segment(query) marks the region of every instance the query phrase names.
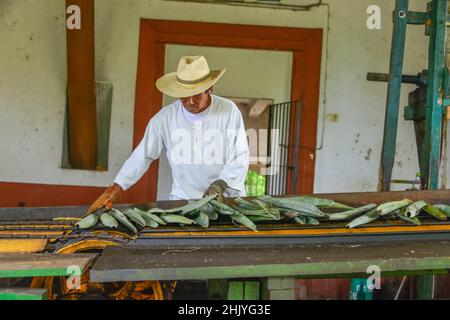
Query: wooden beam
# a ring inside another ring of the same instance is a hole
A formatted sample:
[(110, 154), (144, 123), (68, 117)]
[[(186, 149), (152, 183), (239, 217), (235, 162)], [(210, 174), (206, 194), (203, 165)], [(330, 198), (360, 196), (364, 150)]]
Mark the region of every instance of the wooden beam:
[[(72, 168), (77, 169), (96, 169), (96, 110), (95, 87), (95, 62), (94, 39), (94, 0), (66, 0), (67, 9), (74, 4), (80, 8), (80, 29), (72, 29), (67, 28), (67, 69), (68, 78), (67, 85), (68, 107), (69, 157)], [(74, 14), (68, 13), (68, 18)]]
[(39, 276), (68, 276), (73, 274), (72, 268), (75, 266), (78, 267), (81, 273), (88, 267), (89, 267), (97, 255), (92, 253), (86, 254), (82, 253), (61, 255), (51, 254), (36, 253), (34, 254), (0, 254), (0, 278), (30, 277)]
[(368, 266), (375, 265), (379, 266), (382, 274), (394, 273), (419, 274), (430, 271), (441, 272), (450, 268), (450, 249), (447, 243), (439, 242), (416, 241), (416, 242), (401, 242), (388, 244), (334, 245), (287, 245), (224, 247), (187, 247), (183, 250), (175, 250), (171, 248), (158, 248), (150, 249), (115, 247), (107, 247), (94, 265), (90, 270), (90, 279), (94, 282), (137, 281), (162, 280), (190, 280), (292, 276), (300, 278), (334, 276), (344, 276), (356, 274), (368, 275), (367, 270)]
[(47, 300), (47, 289), (43, 289), (21, 288), (0, 288), (0, 301), (5, 300)]

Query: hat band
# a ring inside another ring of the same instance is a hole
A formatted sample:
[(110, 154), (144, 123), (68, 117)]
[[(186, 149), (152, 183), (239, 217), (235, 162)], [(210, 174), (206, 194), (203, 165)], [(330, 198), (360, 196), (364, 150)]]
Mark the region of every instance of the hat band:
[(190, 84), (188, 85), (196, 84), (202, 82), (206, 80), (210, 77), (211, 73), (211, 72), (205, 76), (199, 79), (191, 81), (187, 80), (180, 79), (178, 76), (176, 77), (177, 81), (183, 84)]

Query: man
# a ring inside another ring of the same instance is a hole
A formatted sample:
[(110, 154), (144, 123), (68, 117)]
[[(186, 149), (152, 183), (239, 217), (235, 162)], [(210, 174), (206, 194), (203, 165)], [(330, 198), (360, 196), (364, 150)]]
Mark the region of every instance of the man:
[(166, 75), (157, 80), (156, 86), (162, 93), (179, 99), (159, 111), (149, 122), (142, 140), (121, 168), (112, 185), (95, 201), (88, 211), (89, 214), (103, 207), (110, 209), (119, 198), (122, 192), (136, 183), (148, 169), (152, 161), (159, 158), (163, 149), (166, 149), (173, 180), (170, 196), (170, 200), (189, 199), (197, 199), (210, 194), (218, 194), (220, 199), (224, 196), (245, 196), (245, 180), (249, 163), (249, 152), (242, 115), (237, 107), (232, 101), (212, 94), (212, 86), (224, 75), (225, 69), (211, 71), (204, 56), (185, 56), (180, 59), (177, 71)]

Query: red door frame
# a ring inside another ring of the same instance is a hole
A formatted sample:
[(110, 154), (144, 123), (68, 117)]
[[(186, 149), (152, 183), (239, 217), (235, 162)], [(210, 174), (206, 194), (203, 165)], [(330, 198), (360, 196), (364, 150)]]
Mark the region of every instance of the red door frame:
[[(301, 147), (298, 160), (299, 178), (292, 193), (305, 194), (313, 193), (317, 125), (320, 85), (320, 76), (322, 41), (322, 30), (297, 28), (194, 22), (142, 19), (140, 27), (140, 40), (136, 92), (136, 99), (134, 121), (134, 148), (142, 138), (149, 120), (160, 110), (162, 103), (162, 94), (155, 88), (155, 81), (164, 73), (165, 44), (195, 45), (234, 48), (274, 50), (292, 51), (293, 55), (291, 101), (302, 100), (301, 129)], [(127, 202), (144, 202), (156, 200), (158, 165), (152, 165), (150, 169), (136, 185), (129, 190)], [(294, 153), (290, 152), (290, 163)]]
[[(293, 55), (291, 94), (291, 101), (300, 100), (302, 103), (301, 126), (301, 138), (298, 162), (299, 170), (299, 179), (293, 194), (313, 194), (316, 140), (320, 84), (320, 75), (322, 44), (322, 30), (297, 28), (193, 22), (141, 19), (134, 119), (134, 129), (133, 148), (139, 143), (143, 136), (148, 122), (162, 107), (162, 95), (155, 87), (156, 80), (164, 73), (165, 44), (199, 45), (207, 46), (237, 48), (292, 51)], [(32, 206), (85, 205), (92, 203), (105, 188), (99, 187), (54, 185), (0, 182), (0, 207), (17, 206)], [(133, 203), (156, 201), (158, 166), (153, 163), (149, 170), (134, 187), (125, 193), (122, 202)], [(292, 147), (289, 158), (292, 164), (293, 154)]]

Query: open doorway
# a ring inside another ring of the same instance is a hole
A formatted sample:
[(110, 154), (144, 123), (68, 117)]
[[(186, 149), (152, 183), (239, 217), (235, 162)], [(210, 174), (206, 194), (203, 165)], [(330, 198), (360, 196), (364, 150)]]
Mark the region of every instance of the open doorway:
[(242, 115), (249, 143), (250, 163), (245, 183), (246, 192), (247, 196), (258, 196), (266, 194), (267, 177), (266, 172), (271, 163), (269, 156), (270, 130), (270, 107), (273, 103), (273, 99), (242, 98), (230, 97), (226, 97), (236, 103)]

